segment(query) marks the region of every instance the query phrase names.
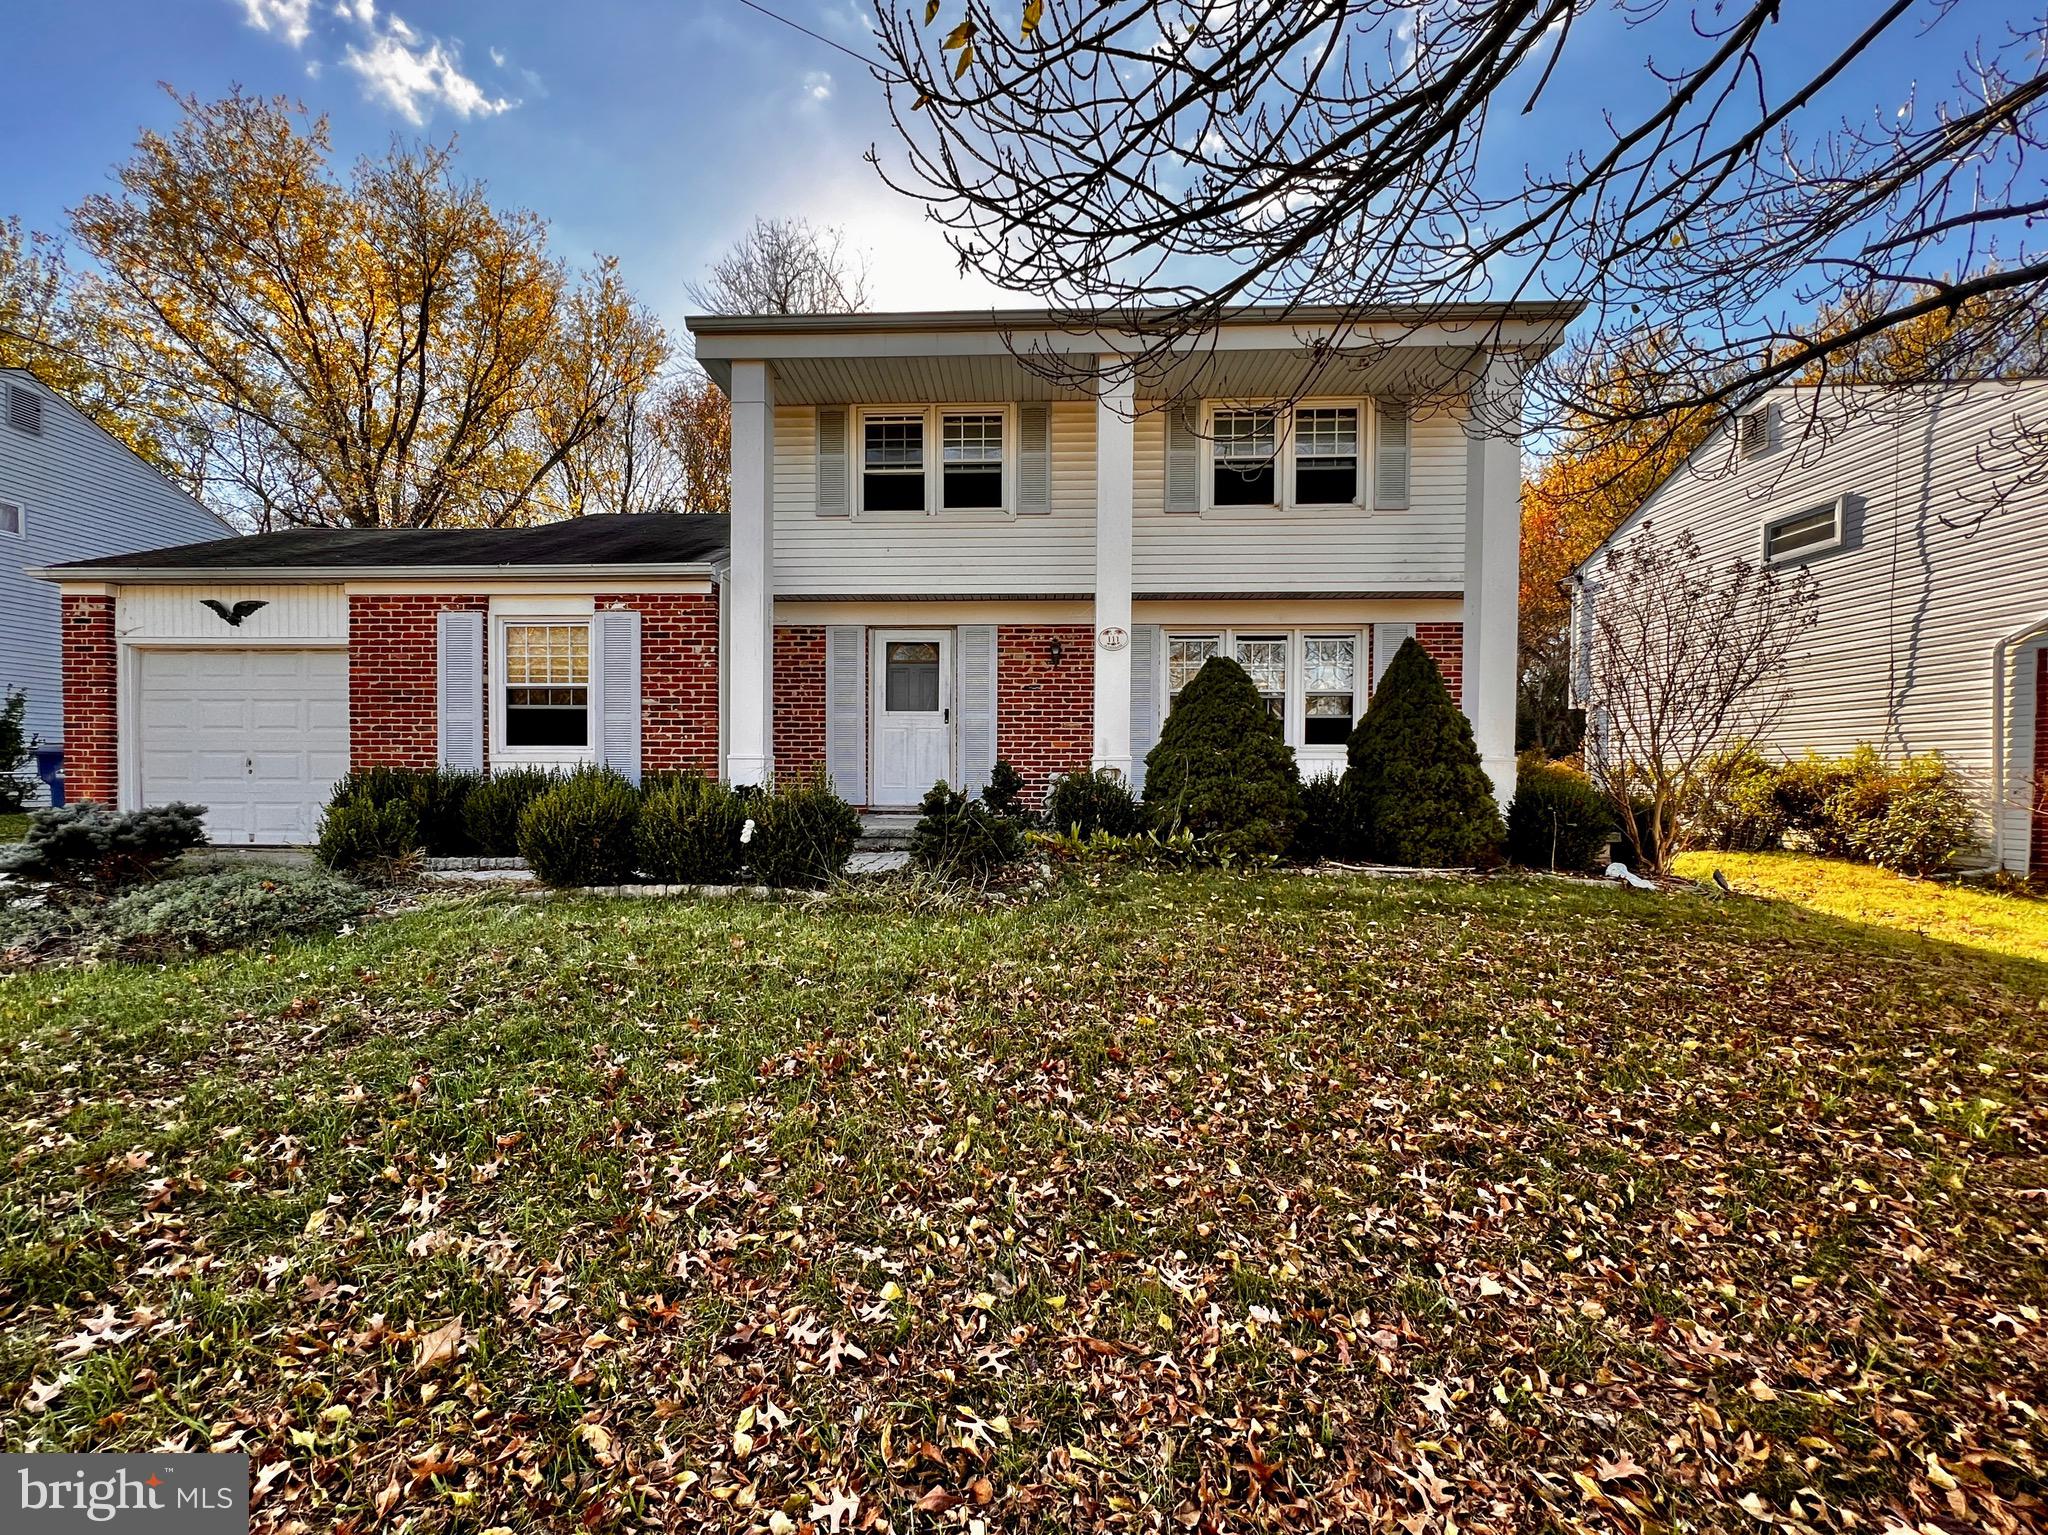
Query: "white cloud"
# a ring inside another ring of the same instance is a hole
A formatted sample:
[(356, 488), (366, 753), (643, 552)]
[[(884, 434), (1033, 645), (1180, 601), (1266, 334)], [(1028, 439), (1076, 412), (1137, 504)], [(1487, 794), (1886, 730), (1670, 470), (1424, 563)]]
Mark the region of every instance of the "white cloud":
[[(414, 124), (422, 124), (433, 108), (442, 106), (461, 117), (498, 115), (518, 104), (507, 97), (492, 97), (460, 69), (459, 49), (438, 39), (422, 37), (395, 15), (390, 15), (379, 30), (374, 21), (367, 22), (364, 46), (348, 45), (343, 56), (344, 65), (361, 77), (371, 98), (385, 102)], [(357, 0), (359, 14), (368, 16), (372, 0)]]
[(507, 56), (499, 48), (493, 47), (487, 51), (493, 65), (501, 69), (505, 67)]
[(810, 71), (805, 74), (803, 84), (805, 94), (809, 99), (821, 102), (831, 97), (833, 90), (833, 76), (827, 71)]
[(248, 24), (268, 33), (275, 29), (294, 48), (300, 46), (310, 33), (309, 14), (312, 0), (241, 0)]

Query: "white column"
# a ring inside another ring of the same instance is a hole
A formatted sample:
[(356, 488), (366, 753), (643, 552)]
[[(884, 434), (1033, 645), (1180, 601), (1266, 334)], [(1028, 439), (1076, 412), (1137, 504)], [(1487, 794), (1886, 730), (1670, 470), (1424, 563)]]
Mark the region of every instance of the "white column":
[(735, 361), (731, 367), (730, 577), (724, 593), (727, 683), (726, 776), (734, 784), (763, 784), (772, 777), (773, 537), (773, 384), (768, 364), (757, 361)]
[(1514, 793), (1520, 519), (1521, 361), (1512, 355), (1493, 354), (1475, 386), (1467, 429), (1466, 519), (1462, 675), (1463, 707), (1472, 724), (1479, 753), (1503, 812)]
[(1128, 779), (1132, 770), (1131, 725), (1131, 669), (1134, 434), (1132, 377), (1123, 357), (1110, 355), (1099, 359), (1096, 429), (1095, 632), (1092, 763), (1095, 767), (1112, 769)]

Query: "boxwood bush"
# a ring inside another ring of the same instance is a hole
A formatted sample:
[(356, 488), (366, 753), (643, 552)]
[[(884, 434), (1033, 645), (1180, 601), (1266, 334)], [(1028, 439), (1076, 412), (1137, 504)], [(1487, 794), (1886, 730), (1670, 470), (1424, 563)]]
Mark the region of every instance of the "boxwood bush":
[(331, 870), (365, 881), (384, 883), (399, 877), (415, 866), (421, 842), (417, 815), (405, 798), (378, 799), (367, 797), (340, 799), (330, 804), (321, 821), (315, 852), (319, 862)]
[(330, 806), (348, 802), (365, 802), (381, 806), (402, 803), (413, 812), (419, 849), (432, 856), (462, 856), (476, 851), (466, 823), (466, 802), (483, 781), (481, 774), (439, 768), (417, 769), (382, 766), (355, 768), (337, 782), (329, 801)]
[(469, 841), (479, 855), (489, 857), (512, 857), (518, 854), (519, 822), (524, 810), (533, 799), (560, 780), (560, 775), (545, 769), (521, 767), (497, 770), (474, 786), (466, 798), (463, 811), (464, 827)]
[(1346, 782), (1362, 847), (1369, 857), (1391, 864), (1415, 866), (1460, 866), (1481, 863), (1496, 855), (1505, 833), (1489, 781), (1481, 766), (1470, 723), (1452, 700), (1434, 661), (1416, 640), (1406, 639), (1390, 662), (1348, 742)]
[(1787, 811), (1779, 796), (1780, 770), (1751, 743), (1742, 742), (1716, 753), (1703, 764), (1698, 785), (1681, 810), (1681, 824), (1687, 840), (1694, 845), (1725, 851), (1754, 852), (1778, 848), (1788, 825)]
[(1128, 784), (1120, 776), (1107, 770), (1074, 771), (1053, 779), (1048, 795), (1046, 817), (1049, 828), (1054, 834), (1073, 834), (1085, 839), (1101, 833), (1115, 838), (1135, 835), (1145, 823), (1142, 811)]
[(753, 826), (746, 856), (760, 882), (775, 887), (815, 887), (825, 885), (844, 871), (861, 831), (858, 813), (834, 792), (823, 773), (808, 778), (778, 782), (771, 789), (749, 796), (746, 801)]
[(1165, 835), (1184, 828), (1232, 859), (1277, 856), (1287, 852), (1303, 816), (1299, 772), (1279, 721), (1268, 708), (1241, 665), (1225, 657), (1213, 657), (1181, 693), (1146, 761), (1144, 807), (1150, 828)]
[(1576, 873), (1589, 871), (1616, 831), (1615, 817), (1608, 798), (1582, 772), (1563, 764), (1526, 756), (1518, 766), (1517, 789), (1506, 818), (1507, 847), (1510, 860), (1525, 867)]
[(1358, 856), (1357, 837), (1357, 818), (1340, 774), (1326, 773), (1304, 780), (1302, 787), (1303, 818), (1290, 853), (1298, 861), (1312, 864), (1326, 859), (1341, 860)]
[(647, 879), (659, 883), (726, 884), (734, 881), (743, 863), (742, 834), (749, 815), (741, 796), (723, 783), (692, 776), (681, 776), (647, 787), (642, 800), (637, 830), (639, 867)]
[(535, 878), (552, 886), (567, 888), (620, 884), (632, 881), (637, 863), (637, 827), (641, 805), (639, 792), (620, 773), (605, 767), (583, 767), (532, 798), (520, 816), (519, 849)]

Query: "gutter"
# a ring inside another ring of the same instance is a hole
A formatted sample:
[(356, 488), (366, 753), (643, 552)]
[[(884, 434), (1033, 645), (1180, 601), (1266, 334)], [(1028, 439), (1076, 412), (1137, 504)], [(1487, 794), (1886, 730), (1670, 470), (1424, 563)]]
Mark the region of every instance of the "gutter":
[(651, 564), (517, 564), (429, 566), (382, 566), (172, 567), (69, 566), (26, 568), (24, 575), (52, 583), (202, 584), (379, 581), (463, 582), (538, 579), (616, 580), (649, 577), (692, 577), (717, 580), (719, 565), (706, 561)]
[[(684, 317), (685, 328), (695, 335), (921, 332), (949, 330), (1032, 329), (1087, 335), (1121, 330), (1131, 322), (1179, 315), (1182, 311), (1154, 306), (1133, 311), (1116, 309), (1010, 309), (872, 312), (842, 314), (698, 315)], [(1457, 302), (1384, 307), (1329, 305), (1250, 305), (1225, 309), (1214, 325), (1360, 325), (1423, 322), (1456, 323), (1484, 320), (1572, 321), (1585, 310), (1582, 301), (1545, 301), (1516, 303)]]
[[(2008, 659), (2013, 648), (2048, 630), (2048, 618), (2021, 627), (1999, 640), (1993, 647), (1992, 826), (1992, 859), (1994, 867), (2005, 868), (2006, 756), (2007, 724), (2006, 696), (2008, 676)], [(2036, 763), (2037, 774), (2044, 765)]]

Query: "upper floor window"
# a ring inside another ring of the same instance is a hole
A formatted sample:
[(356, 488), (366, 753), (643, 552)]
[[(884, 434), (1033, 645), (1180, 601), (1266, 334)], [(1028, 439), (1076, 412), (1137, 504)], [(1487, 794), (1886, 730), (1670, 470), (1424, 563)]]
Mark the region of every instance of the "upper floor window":
[(1003, 465), (1003, 416), (1000, 411), (941, 413), (942, 472), (941, 505), (944, 510), (1000, 509), (1004, 506)]
[(1317, 407), (1300, 408), (1295, 412), (1293, 436), (1294, 502), (1303, 505), (1338, 505), (1356, 502), (1359, 493), (1360, 421), (1357, 407)]
[(1212, 417), (1212, 504), (1219, 506), (1277, 506), (1277, 412), (1269, 408), (1252, 409), (1217, 409)]
[(1844, 497), (1833, 502), (1767, 521), (1764, 532), (1764, 554), (1767, 562), (1775, 563), (1805, 558), (1835, 549), (1844, 541)]
[(0, 501), (0, 536), (20, 537), (24, 530), (24, 517), (23, 508), (17, 503)]
[(921, 511), (926, 509), (925, 468), (925, 418), (922, 413), (870, 414), (863, 419), (862, 509), (872, 511)]

